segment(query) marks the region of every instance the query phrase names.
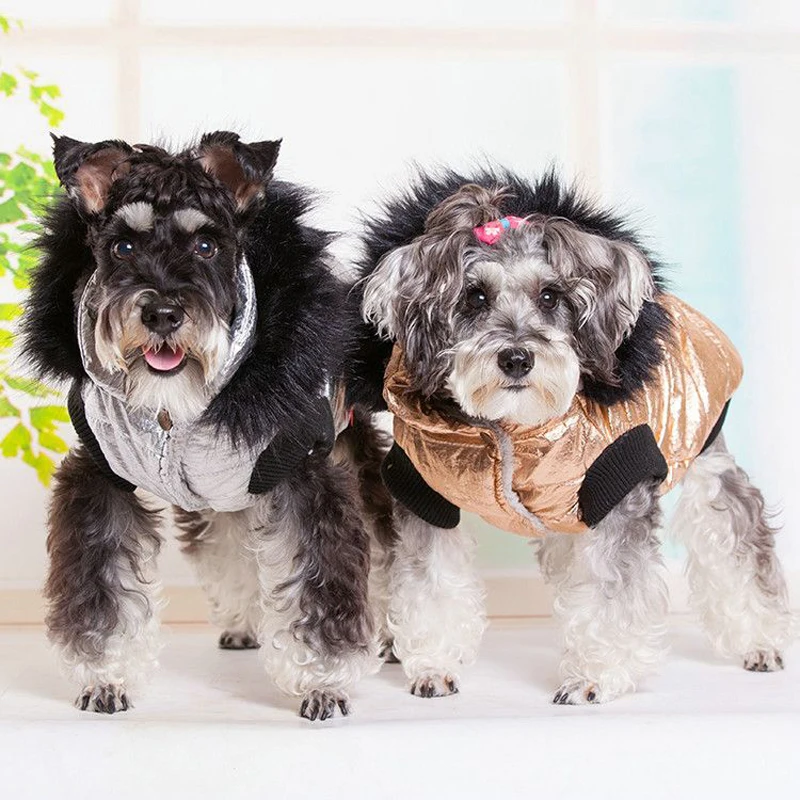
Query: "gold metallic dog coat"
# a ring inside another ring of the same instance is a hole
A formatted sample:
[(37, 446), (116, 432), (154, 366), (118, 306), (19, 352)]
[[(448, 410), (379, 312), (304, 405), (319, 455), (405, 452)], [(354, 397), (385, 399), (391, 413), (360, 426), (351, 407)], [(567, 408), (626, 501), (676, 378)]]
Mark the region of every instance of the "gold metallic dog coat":
[(672, 319), (660, 364), (653, 377), (633, 398), (605, 406), (578, 393), (566, 414), (536, 427), (476, 420), (471, 425), (452, 420), (431, 409), (411, 387), (401, 348), (396, 345), (385, 374), (384, 395), (394, 419), (395, 447), (384, 465), (384, 475), (395, 496), (423, 519), (441, 527), (451, 527), (458, 523), (458, 508), (472, 511), (494, 526), (525, 536), (541, 535), (548, 531), (579, 533), (596, 524), (643, 479), (660, 480), (662, 494), (678, 482), (694, 459), (719, 433), (729, 400), (742, 378), (742, 362), (732, 343), (713, 323), (673, 295), (663, 294), (656, 298)]

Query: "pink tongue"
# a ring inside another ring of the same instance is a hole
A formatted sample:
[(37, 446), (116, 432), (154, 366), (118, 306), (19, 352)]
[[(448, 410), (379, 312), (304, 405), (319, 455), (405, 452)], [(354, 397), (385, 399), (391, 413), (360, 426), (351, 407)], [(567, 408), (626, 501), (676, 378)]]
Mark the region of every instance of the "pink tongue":
[(173, 369), (180, 365), (184, 357), (184, 352), (180, 347), (174, 350), (170, 347), (164, 344), (157, 352), (150, 349), (143, 350), (143, 354), (146, 361), (149, 366), (156, 370), (163, 371), (168, 371)]

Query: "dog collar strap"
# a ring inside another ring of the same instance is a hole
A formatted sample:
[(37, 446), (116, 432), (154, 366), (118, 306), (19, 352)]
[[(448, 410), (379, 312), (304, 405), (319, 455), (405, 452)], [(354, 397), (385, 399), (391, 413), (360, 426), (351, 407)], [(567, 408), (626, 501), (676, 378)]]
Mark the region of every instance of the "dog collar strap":
[(473, 229), (474, 234), (479, 241), (491, 245), (495, 244), (506, 230), (512, 229), (516, 229), (523, 225), (527, 224), (527, 220), (517, 216), (507, 216), (484, 224)]

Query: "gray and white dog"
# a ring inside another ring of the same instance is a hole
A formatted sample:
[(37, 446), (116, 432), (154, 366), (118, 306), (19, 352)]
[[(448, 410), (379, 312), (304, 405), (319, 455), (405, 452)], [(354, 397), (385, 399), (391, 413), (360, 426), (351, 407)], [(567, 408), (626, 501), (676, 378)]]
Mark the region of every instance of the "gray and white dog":
[(25, 350), (41, 376), (71, 382), (69, 411), (80, 440), (58, 468), (49, 519), (48, 629), (77, 687), (79, 708), (109, 713), (125, 709), (157, 656), (157, 586), (154, 569), (159, 546), (158, 517), (134, 492), (138, 487), (173, 505), (184, 549), (208, 595), (222, 648), (260, 648), (269, 674), (283, 691), (299, 698), (300, 714), (313, 720), (348, 712), (348, 690), (360, 676), (377, 667), (377, 645), (368, 604), (369, 538), (357, 482), (368, 487), (368, 510), (381, 514), (375, 434), (368, 415), (358, 414), (350, 426), (336, 397), (345, 348), (347, 287), (332, 275), (328, 235), (302, 221), (310, 200), (305, 189), (271, 179), (280, 142), (243, 143), (235, 133), (217, 132), (178, 152), (117, 141), (83, 143), (64, 137), (55, 139), (55, 168), (67, 192), (56, 200), (46, 220), (24, 326)]
[(395, 416), (396, 443), (383, 468), (388, 485), (401, 504), (385, 609), (386, 624), (416, 695), (431, 696), (457, 692), (461, 665), (474, 658), (483, 628), (482, 595), (473, 570), (469, 537), (458, 527), (459, 509), (466, 508), (511, 531), (537, 537), (541, 572), (556, 588), (555, 610), (564, 627), (564, 651), (554, 703), (604, 703), (633, 688), (662, 658), (668, 601), (658, 537), (660, 492), (682, 479), (683, 489), (675, 519), (675, 535), (686, 545), (693, 602), (716, 649), (754, 671), (782, 669), (782, 652), (794, 631), (784, 583), (762, 497), (728, 451), (719, 429), (741, 372), (738, 356), (720, 330), (665, 290), (658, 263), (621, 219), (565, 187), (553, 172), (531, 182), (505, 171), (473, 174), (422, 175), (408, 192), (386, 203), (382, 214), (368, 221), (360, 300), (365, 321), (364, 342), (373, 361), (373, 404), (381, 407), (380, 390)]

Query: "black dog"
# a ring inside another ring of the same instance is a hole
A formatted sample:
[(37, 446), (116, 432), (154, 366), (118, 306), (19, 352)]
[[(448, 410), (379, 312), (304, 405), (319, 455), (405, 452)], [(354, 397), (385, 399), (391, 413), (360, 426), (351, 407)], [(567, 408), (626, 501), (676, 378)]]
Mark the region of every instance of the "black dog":
[[(268, 671), (281, 689), (301, 698), (301, 714), (312, 719), (348, 712), (347, 688), (378, 663), (368, 604), (369, 539), (359, 500), (356, 471), (370, 496), (368, 512), (387, 517), (374, 493), (380, 448), (368, 416), (359, 413), (350, 428), (337, 397), (346, 329), (346, 288), (330, 273), (329, 235), (300, 222), (309, 205), (308, 193), (293, 185), (270, 181), (280, 142), (243, 143), (235, 133), (219, 132), (203, 136), (198, 146), (173, 154), (160, 148), (114, 141), (86, 144), (65, 137), (55, 138), (55, 166), (67, 194), (56, 201), (45, 223), (23, 334), (27, 353), (40, 376), (71, 381), (70, 414), (81, 440), (58, 469), (49, 520), (48, 628), (79, 686), (79, 707), (108, 713), (129, 707), (131, 689), (155, 660), (157, 619), (152, 569), (159, 547), (158, 514), (144, 506), (133, 491), (139, 486), (174, 505), (183, 544), (209, 596), (213, 621), (223, 628), (220, 647), (262, 647)], [(337, 430), (343, 430), (336, 459), (330, 456)]]

